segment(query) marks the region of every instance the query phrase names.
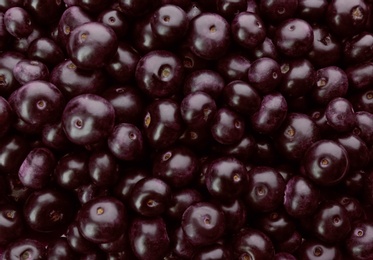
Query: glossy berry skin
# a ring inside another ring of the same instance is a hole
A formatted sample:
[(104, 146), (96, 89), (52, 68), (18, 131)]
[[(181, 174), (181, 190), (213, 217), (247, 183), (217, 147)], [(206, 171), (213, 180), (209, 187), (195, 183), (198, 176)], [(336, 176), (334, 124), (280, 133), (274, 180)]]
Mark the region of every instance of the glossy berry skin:
[(130, 200), (131, 196), (131, 193), (134, 186), (137, 182), (146, 177), (150, 176), (150, 174), (147, 170), (140, 167), (135, 167), (133, 168), (127, 169), (125, 170), (125, 174), (120, 175), (120, 177), (116, 184), (113, 188), (113, 192), (114, 196), (123, 202), (123, 203), (128, 204)]
[(267, 235), (260, 231), (252, 228), (247, 227), (242, 229), (234, 236), (232, 245), (233, 249), (234, 256), (238, 259), (243, 259), (251, 257), (255, 259), (273, 259), (275, 254), (274, 246), (272, 242)]
[(9, 0), (1, 2), (0, 7), (1, 12), (3, 12), (12, 7), (19, 6), (21, 6), (23, 2), (24, 1), (16, 0)]
[(26, 84), (28, 82), (36, 80), (47, 80), (49, 76), (49, 72), (48, 69), (44, 63), (35, 60), (31, 60), (25, 59), (17, 63), (13, 70), (13, 74), (17, 81), (22, 85)]
[(91, 200), (82, 206), (78, 213), (77, 218), (79, 230), (84, 237), (89, 241), (95, 243), (105, 243), (113, 241), (117, 239), (121, 236), (121, 233), (128, 224), (127, 221), (127, 212), (125, 206), (118, 200), (112, 197), (102, 197)]
[(281, 70), (279, 65), (276, 60), (268, 57), (264, 57), (255, 60), (251, 65), (248, 70), (248, 79), (250, 84), (257, 90), (262, 94), (266, 94), (271, 92), (275, 90), (281, 81)]
[(41, 132), (42, 128), (42, 125), (33, 125), (29, 123), (25, 122), (25, 121), (18, 117), (15, 121), (13, 125), (14, 129), (23, 134), (30, 135), (36, 135)]
[(31, 81), (24, 85), (16, 91), (12, 93), (12, 95), (9, 100), (10, 104), (15, 112), (21, 119), (27, 123), (35, 125), (41, 125), (52, 122), (56, 117), (56, 115), (60, 115), (61, 111), (64, 106), (65, 102), (63, 95), (55, 85), (46, 81)]
[(160, 40), (167, 45), (170, 45), (181, 40), (185, 35), (188, 29), (189, 21), (187, 15), (183, 9), (176, 5), (168, 4), (162, 6), (158, 9), (153, 12), (150, 22), (151, 28), (155, 36)]
[(296, 250), (299, 248), (303, 241), (302, 240), (303, 238), (300, 232), (296, 231), (294, 231), (290, 237), (287, 240), (278, 242), (275, 245), (275, 246), (279, 252), (288, 252), (294, 254), (295, 254)]
[(170, 239), (167, 232), (166, 228), (166, 224), (162, 218), (134, 218), (130, 226), (129, 234), (131, 247), (134, 254), (138, 259), (143, 260), (154, 260), (161, 259), (165, 256), (168, 251), (170, 247)]
[(307, 94), (311, 89), (314, 84), (315, 72), (314, 68), (311, 62), (306, 59), (296, 59), (288, 62), (283, 63), (281, 66), (282, 77), (282, 81), (279, 88), (282, 94), (289, 98), (294, 98), (301, 97)]
[(186, 147), (194, 149), (194, 148), (201, 149), (205, 148), (209, 145), (210, 145), (213, 140), (212, 137), (210, 133), (210, 129), (201, 127), (199, 128), (190, 127), (186, 127), (184, 131), (179, 138), (178, 142)]
[(135, 160), (140, 158), (144, 151), (144, 143), (142, 134), (140, 130), (134, 125), (126, 123), (122, 123), (115, 126), (110, 134), (108, 138), (108, 145), (109, 149), (116, 158), (123, 160), (130, 161)]
[(62, 125), (69, 140), (75, 144), (84, 145), (93, 144), (98, 142), (108, 136), (114, 125), (115, 113), (113, 106), (106, 100), (99, 96), (92, 94), (82, 94), (70, 100), (65, 107), (62, 117)]
[(350, 169), (361, 169), (366, 167), (369, 163), (369, 151), (367, 146), (363, 140), (357, 136), (353, 134), (349, 134), (340, 137), (336, 139), (336, 142), (343, 146), (347, 152), (350, 164)]
[(289, 179), (295, 175), (296, 175), (296, 168), (295, 170), (294, 165), (289, 165), (285, 163), (280, 163), (276, 168), (277, 172), (278, 171), (285, 181), (286, 182), (288, 182)]
[(9, 130), (13, 121), (13, 113), (11, 107), (6, 99), (2, 97), (0, 97), (0, 123), (2, 127), (1, 128), (0, 133), (0, 137), (3, 137)]
[(241, 80), (234, 80), (229, 83), (224, 87), (223, 92), (223, 96), (224, 100), (227, 105), (238, 113), (242, 114), (244, 116), (250, 116), (260, 108), (261, 98), (259, 94), (256, 89), (249, 84)]
[(281, 53), (289, 57), (298, 57), (303, 56), (311, 50), (313, 41), (313, 32), (312, 28), (306, 21), (299, 19), (289, 19), (284, 22), (277, 27), (276, 30), (274, 43)]
[(134, 78), (137, 64), (140, 58), (139, 54), (132, 46), (125, 42), (119, 42), (119, 44), (115, 55), (107, 62), (105, 66), (105, 70), (120, 83), (124, 83), (128, 82)]
[(273, 259), (278, 260), (296, 260), (295, 256), (289, 253), (284, 252), (280, 252), (275, 254), (275, 258)]
[(69, 6), (62, 14), (58, 23), (58, 39), (62, 41), (63, 45), (62, 46), (66, 48), (65, 46), (67, 43), (72, 31), (77, 27), (83, 24), (93, 21), (92, 17), (84, 10), (80, 7), (75, 5), (71, 6)]
[(51, 175), (54, 169), (56, 164), (56, 160), (54, 155), (49, 149), (45, 148), (34, 148), (27, 156), (22, 164), (19, 169), (18, 176), (20, 180), (24, 186), (33, 189), (40, 189), (46, 186), (49, 182), (51, 178)]
[(351, 173), (346, 176), (341, 184), (342, 187), (346, 189), (346, 195), (354, 196), (358, 196), (361, 195), (364, 189), (364, 184), (365, 180), (364, 176), (367, 172), (360, 170), (352, 170)]
[(218, 209), (214, 204), (207, 202), (199, 202), (188, 207), (182, 216), (182, 220), (181, 224), (183, 231), (190, 243), (196, 246), (201, 245), (205, 245), (210, 244), (216, 241), (223, 235), (225, 228), (225, 223), (224, 216), (223, 212)]
[(89, 172), (88, 163), (89, 157), (85, 153), (80, 151), (75, 151), (77, 152), (72, 152), (65, 155), (59, 159), (54, 171), (54, 175), (53, 176), (55, 181), (59, 186), (63, 188), (72, 190), (77, 188), (85, 183), (89, 180)]
[(255, 147), (256, 151), (253, 156), (255, 156), (256, 160), (262, 164), (266, 164), (271, 165), (275, 164), (278, 160), (278, 155), (275, 149), (275, 147), (273, 143), (270, 138), (263, 135), (256, 137)]
[(279, 54), (277, 49), (274, 44), (271, 38), (267, 37), (266, 37), (263, 42), (254, 49), (250, 50), (248, 50), (249, 52), (250, 57), (254, 60), (261, 58), (266, 57), (276, 60)]
[(334, 66), (327, 66), (329, 67), (322, 68), (316, 71), (315, 85), (311, 91), (312, 100), (320, 104), (325, 105), (329, 103), (332, 99), (346, 95), (348, 88), (348, 79), (346, 74), (343, 70), (338, 67)]
[(19, 83), (18, 82), (15, 78), (11, 69), (3, 67), (1, 68), (0, 69), (0, 74), (2, 79), (0, 82), (1, 83), (0, 88), (0, 94), (4, 96), (4, 97), (8, 96), (19, 87)]
[(297, 254), (296, 254), (299, 259), (307, 259), (312, 260), (325, 259), (342, 260), (343, 256), (341, 251), (338, 246), (333, 245), (329, 245), (325, 243), (318, 240), (312, 239), (309, 239), (305, 240), (297, 251)]
[(279, 209), (273, 211), (261, 214), (258, 217), (256, 224), (258, 228), (274, 241), (274, 243), (282, 242), (290, 238), (296, 230), (296, 226), (292, 218), (284, 210)]
[(349, 216), (346, 210), (343, 206), (336, 202), (324, 202), (319, 208), (316, 212), (313, 219), (314, 231), (314, 235), (320, 240), (330, 244), (334, 244), (342, 241), (346, 238), (349, 233), (351, 229), (351, 225)]
[(91, 13), (97, 13), (106, 8), (107, 8), (111, 1), (97, 0), (99, 1), (85, 0), (77, 0), (76, 4), (80, 6), (86, 10)]
[(10, 244), (7, 249), (4, 255), (3, 254), (3, 259), (28, 259), (26, 258), (33, 259), (44, 259), (46, 254), (46, 251), (44, 245), (36, 240), (27, 238), (23, 238), (16, 241)]
[(281, 153), (281, 155), (288, 159), (297, 160), (303, 157), (303, 155), (309, 147), (311, 145), (315, 142), (319, 140), (320, 136), (319, 130), (316, 124), (307, 115), (298, 113), (289, 113), (280, 128), (276, 133), (275, 142), (277, 150)]
[(135, 74), (137, 85), (142, 92), (153, 98), (169, 97), (180, 91), (179, 86), (181, 85), (183, 76), (183, 68), (180, 59), (174, 54), (168, 51), (162, 50), (158, 50), (147, 53), (140, 59), (137, 65)]
[(67, 51), (71, 60), (80, 68), (87, 69), (96, 69), (104, 66), (115, 54), (118, 46), (116, 34), (110, 27), (97, 22), (89, 22), (75, 28), (70, 34), (67, 47)]
[(164, 150), (155, 156), (153, 160), (152, 171), (152, 175), (163, 180), (167, 183), (173, 188), (177, 188), (184, 187), (188, 185), (195, 180), (198, 174), (199, 166), (199, 162), (198, 158), (195, 153), (191, 150), (183, 146), (174, 146)]
[(24, 6), (25, 8), (30, 14), (33, 17), (41, 24), (51, 24), (57, 21), (58, 19), (61, 15), (64, 7), (63, 2), (50, 0), (45, 1), (37, 0), (25, 0), (24, 2)]
[(229, 250), (222, 245), (218, 244), (214, 244), (214, 245), (207, 246), (200, 250), (194, 255), (192, 259), (194, 260), (213, 259), (221, 260), (225, 259), (229, 259), (231, 258), (231, 254)]
[(121, 1), (118, 1), (121, 12), (131, 17), (135, 17), (144, 15), (145, 14), (156, 6), (160, 4), (160, 0), (155, 1), (151, 1), (149, 0), (141, 2), (140, 2), (133, 0), (127, 1), (123, 0), (119, 0)]
[(71, 144), (72, 146), (72, 144), (68, 139), (62, 127), (61, 121), (58, 122), (44, 125), (44, 126), (41, 131), (42, 139), (42, 143), (47, 147), (53, 150), (58, 151), (66, 151)]
[[(14, 175), (11, 175), (6, 178), (6, 182), (2, 184), (7, 187), (5, 191), (6, 192), (8, 192), (8, 198), (10, 199), (17, 204), (20, 205), (24, 204), (28, 197), (32, 192), (33, 191), (28, 188), (24, 187), (20, 181), (19, 180), (18, 176)], [(6, 197), (3, 198), (6, 199)], [(2, 181), (4, 180), (3, 178)]]
[(246, 218), (247, 220), (248, 211), (247, 207), (241, 199), (234, 199), (234, 200), (223, 202), (222, 200), (219, 204), (219, 209), (224, 213), (225, 219), (225, 232), (229, 234), (233, 234), (245, 226)]
[[(203, 3), (197, 2), (192, 2), (188, 7), (184, 9), (186, 11), (188, 19), (191, 20), (195, 17), (202, 13), (203, 11)], [(168, 0), (163, 0), (166, 1)]]
[(368, 18), (368, 7), (364, 1), (358, 0), (348, 1), (350, 2), (346, 3), (342, 0), (332, 0), (328, 6), (326, 14), (328, 27), (332, 30), (332, 32), (342, 38), (352, 36), (363, 31)]
[(192, 244), (190, 242), (186, 236), (181, 226), (175, 228), (170, 235), (170, 240), (172, 241), (171, 246), (172, 253), (177, 257), (186, 258), (192, 258), (194, 254), (198, 251), (196, 247)]
[(84, 238), (79, 230), (79, 223), (75, 221), (68, 226), (68, 227), (66, 231), (66, 238), (70, 248), (71, 248), (76, 252), (80, 254), (87, 254), (92, 253), (97, 250), (96, 244), (93, 243), (89, 241)]
[(373, 43), (373, 34), (372, 34), (368, 32), (363, 32), (361, 33), (356, 35), (344, 42), (343, 49), (343, 59), (346, 64), (352, 65), (366, 62), (372, 59), (373, 57), (373, 52), (370, 47)]
[(17, 172), (20, 166), (23, 162), (27, 155), (31, 149), (29, 144), (24, 137), (18, 135), (12, 134), (14, 135), (8, 135), (0, 139), (0, 158), (1, 156), (0, 165), (0, 172), (10, 173)]
[(363, 216), (365, 214), (364, 209), (362, 205), (359, 201), (359, 200), (353, 197), (345, 196), (340, 196), (337, 201), (346, 209), (348, 216), (350, 220), (351, 224), (356, 221), (359, 221)]
[(56, 42), (49, 38), (45, 37), (41, 37), (37, 39), (36, 39), (32, 42), (30, 44), (27, 51), (27, 55), (29, 59), (33, 60), (37, 60), (42, 62), (48, 66), (48, 67), (52, 67), (56, 65), (64, 60), (64, 55), (62, 50), (58, 45)]
[(157, 40), (152, 30), (150, 22), (150, 15), (144, 15), (146, 16), (140, 18), (136, 20), (136, 23), (132, 32), (131, 36), (133, 40), (133, 44), (134, 48), (142, 54), (145, 54), (151, 51), (153, 51), (161, 49), (162, 43), (161, 41)]
[(223, 16), (227, 21), (231, 21), (234, 17), (238, 13), (246, 11), (247, 5), (247, 1), (243, 0), (220, 0), (216, 1), (216, 12)]
[(243, 163), (233, 157), (221, 157), (216, 159), (211, 162), (208, 170), (205, 176), (206, 180), (206, 186), (210, 194), (215, 198), (221, 200), (228, 200), (235, 199), (241, 194), (244, 189), (246, 182), (246, 169)]
[(118, 10), (107, 9), (100, 13), (97, 19), (100, 22), (112, 28), (114, 31), (118, 39), (122, 38), (127, 34), (128, 30), (128, 23), (123, 13), (122, 13)]
[(373, 238), (373, 226), (372, 222), (366, 221), (360, 221), (352, 225), (352, 228), (350, 233), (346, 239), (345, 244), (347, 251), (349, 255), (352, 259), (367, 260), (373, 257)]
[(47, 250), (47, 259), (50, 260), (54, 259), (59, 260), (63, 260), (74, 259), (78, 257), (77, 253), (70, 247), (68, 243), (66, 238), (61, 237), (52, 243), (48, 245)]
[(266, 1), (260, 2), (259, 7), (261, 14), (274, 24), (281, 22), (293, 16), (297, 9), (298, 5), (298, 1), (296, 0), (286, 1), (288, 0), (283, 0), (279, 1)]
[(3, 67), (12, 71), (15, 65), (21, 60), (25, 58), (24, 54), (14, 51), (8, 51), (10, 52), (5, 52), (0, 55), (0, 65)]
[(328, 123), (324, 112), (325, 112), (323, 108), (321, 108), (314, 111), (312, 111), (310, 115), (309, 115), (319, 128), (320, 132), (322, 138), (328, 138), (332, 135), (334, 131), (330, 125)]
[(119, 167), (118, 163), (116, 159), (110, 152), (105, 150), (97, 151), (92, 152), (89, 158), (88, 163), (88, 169), (90, 177), (94, 184), (100, 187), (105, 187), (112, 186), (117, 180), (119, 176)]
[(230, 30), (228, 22), (222, 17), (215, 13), (203, 13), (191, 21), (189, 27), (188, 41), (190, 46), (190, 50), (195, 54), (200, 57), (207, 60), (212, 60), (217, 59), (223, 56), (228, 49), (230, 44), (230, 37), (229, 32)]
[(250, 68), (251, 63), (248, 58), (244, 56), (237, 53), (232, 53), (224, 56), (217, 61), (216, 69), (223, 78), (228, 82), (230, 82), (236, 80), (246, 80), (247, 78), (247, 73), (249, 66)]
[(82, 205), (94, 199), (101, 197), (109, 196), (108, 188), (104, 187), (99, 187), (91, 182), (92, 183), (86, 183), (82, 185), (75, 189), (74, 188), (74, 193), (75, 193), (81, 205)]
[(309, 22), (315, 22), (320, 20), (324, 18), (325, 17), (325, 13), (328, 6), (328, 1), (326, 0), (299, 0), (298, 3), (297, 15), (302, 19), (303, 19)]
[(213, 137), (216, 141), (222, 144), (233, 144), (239, 142), (244, 135), (245, 127), (245, 122), (241, 116), (230, 109), (226, 108), (220, 108), (216, 113), (211, 123), (210, 131)]
[(356, 120), (356, 126), (354, 130), (355, 134), (356, 134), (368, 145), (372, 145), (373, 143), (373, 127), (372, 129), (373, 123), (373, 114), (370, 113), (365, 111), (355, 112)]
[(336, 98), (331, 100), (327, 106), (325, 110), (325, 114), (328, 124), (335, 130), (341, 132), (346, 132), (352, 130), (355, 125), (355, 116), (353, 108), (351, 103), (347, 99), (343, 98)]
[(204, 92), (199, 91), (188, 94), (190, 95), (185, 96), (180, 105), (180, 111), (184, 122), (188, 125), (196, 128), (208, 126), (216, 112), (217, 108), (215, 101), (211, 96)]
[(346, 174), (349, 168), (349, 160), (347, 152), (342, 146), (333, 141), (327, 140), (320, 140), (312, 145), (306, 152), (301, 163), (304, 170), (304, 174), (308, 177), (318, 185), (323, 186), (328, 186), (333, 185), (341, 181)]
[(5, 245), (21, 237), (25, 227), (23, 218), (22, 213), (15, 205), (9, 204), (4, 204), (0, 206), (0, 245)]
[(8, 33), (4, 24), (4, 12), (2, 12), (0, 16), (0, 20), (2, 25), (1, 27), (0, 36), (0, 47), (5, 50), (6, 46), (10, 40), (11, 37), (9, 33)]
[(23, 53), (27, 54), (26, 53), (31, 42), (40, 37), (43, 35), (43, 32), (41, 28), (39, 27), (35, 27), (31, 33), (30, 35), (25, 38), (16, 38), (14, 41), (14, 50)]
[(59, 190), (55, 189), (46, 188), (38, 191), (34, 191), (34, 192), (30, 194), (23, 207), (23, 212), (25, 221), (29, 227), (33, 230), (40, 232), (50, 232), (55, 231), (68, 224), (72, 219), (75, 213), (75, 208), (74, 201), (71, 196), (66, 194)]
[(161, 215), (166, 210), (171, 197), (171, 190), (169, 185), (160, 179), (152, 177), (148, 177), (140, 180), (134, 185), (131, 192), (130, 205), (135, 211), (143, 216), (148, 217), (157, 217)]
[(315, 24), (312, 25), (314, 38), (313, 41), (313, 46), (307, 56), (307, 57), (312, 63), (316, 67), (321, 68), (338, 64), (341, 59), (342, 51), (342, 46), (341, 41), (332, 34), (331, 34), (329, 29), (325, 26)]
[(141, 95), (140, 91), (133, 87), (125, 85), (126, 86), (117, 86), (107, 89), (100, 95), (107, 100), (113, 105), (115, 112), (115, 119), (116, 123), (128, 123), (135, 124), (141, 122), (141, 116), (143, 115), (144, 105), (145, 101), (143, 96)]
[(192, 6), (192, 2), (189, 0), (162, 0), (160, 1), (161, 5), (170, 4), (175, 5), (180, 7), (184, 10), (187, 10), (190, 6), (191, 4)]
[(264, 24), (259, 16), (256, 14), (248, 12), (241, 12), (236, 15), (231, 23), (231, 28), (233, 39), (236, 43), (246, 48), (254, 48), (263, 42), (266, 37), (266, 33)]
[(360, 63), (356, 65), (350, 67), (346, 69), (346, 74), (348, 78), (351, 88), (359, 90), (368, 89), (370, 89), (369, 88), (373, 81), (371, 75), (373, 71), (373, 63), (371, 62), (366, 62), (364, 63)]
[(364, 91), (360, 91), (353, 96), (351, 101), (355, 111), (365, 111), (371, 113), (373, 113), (373, 91), (369, 89), (368, 89)]
[(255, 140), (253, 136), (246, 134), (248, 135), (244, 135), (242, 139), (237, 143), (230, 145), (217, 144), (212, 148), (215, 153), (227, 156), (232, 156), (244, 162), (249, 161), (256, 152), (256, 144)]
[(200, 91), (206, 93), (215, 99), (219, 97), (225, 85), (224, 79), (220, 74), (213, 70), (201, 69), (203, 70), (197, 70), (193, 72), (186, 76), (184, 83), (183, 90), (184, 95), (187, 95), (191, 93)]
[(183, 189), (182, 189), (172, 192), (171, 200), (169, 204), (169, 206), (166, 211), (167, 216), (172, 219), (177, 220), (181, 220), (183, 214), (186, 209), (191, 205), (202, 201), (202, 195), (196, 189), (187, 188)]
[(4, 14), (4, 22), (6, 30), (14, 37), (19, 38), (28, 37), (26, 36), (30, 35), (33, 29), (33, 24), (31, 18), (29, 14), (26, 10), (21, 7), (12, 7), (8, 9), (7, 9), (5, 13)]
[(283, 201), (283, 197), (285, 189), (286, 184), (279, 172), (272, 168), (265, 166), (258, 166), (253, 168), (248, 172), (247, 183), (247, 192), (244, 194), (245, 198), (246, 205), (255, 211), (266, 212), (276, 209)]
[(127, 251), (129, 250), (128, 235), (125, 231), (126, 230), (123, 230), (122, 235), (117, 239), (111, 242), (99, 244), (99, 248), (105, 252), (109, 253), (112, 252), (116, 252)]
[(315, 212), (319, 204), (321, 198), (319, 189), (307, 178), (300, 176), (296, 175), (291, 178), (286, 184), (284, 195), (284, 200), (283, 204), (286, 211), (290, 216), (295, 217), (302, 217), (311, 214)]
[(190, 50), (189, 46), (186, 41), (185, 43), (181, 44), (177, 50), (178, 55), (180, 56), (183, 62), (184, 69), (189, 72), (191, 72), (202, 69), (208, 69), (209, 65), (211, 65), (212, 61), (203, 59), (195, 54)]
[(68, 100), (76, 96), (83, 94), (93, 94), (101, 92), (106, 83), (104, 74), (102, 70), (87, 70), (79, 69), (69, 58), (54, 67), (50, 74), (50, 82), (56, 85)]
[(264, 134), (268, 134), (272, 133), (277, 130), (285, 119), (287, 114), (288, 108), (287, 103), (284, 97), (278, 92), (274, 92), (263, 97), (259, 110), (253, 114), (250, 118), (250, 122), (253, 129), (258, 133)]
[(159, 149), (165, 148), (174, 144), (181, 134), (183, 129), (183, 124), (180, 112), (180, 108), (178, 103), (170, 99), (159, 99), (150, 103), (145, 112), (144, 121), (143, 119), (144, 132), (150, 145)]

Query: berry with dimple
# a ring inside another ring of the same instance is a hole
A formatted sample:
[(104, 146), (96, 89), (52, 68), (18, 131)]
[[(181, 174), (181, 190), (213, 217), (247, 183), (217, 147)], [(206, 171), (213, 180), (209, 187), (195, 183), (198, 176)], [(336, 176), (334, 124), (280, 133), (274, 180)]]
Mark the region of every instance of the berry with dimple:
[(114, 126), (115, 112), (114, 108), (108, 101), (101, 97), (93, 94), (84, 94), (76, 97), (69, 101), (65, 107), (62, 117), (62, 122), (63, 128), (69, 140), (80, 145), (85, 145), (97, 143), (107, 137)]
[(342, 181), (349, 169), (349, 160), (347, 152), (342, 146), (333, 141), (329, 140), (320, 140), (309, 147), (309, 148), (304, 155), (301, 164), (305, 175), (318, 185), (323, 186), (327, 186), (334, 185)]
[(91, 200), (82, 206), (77, 215), (78, 226), (79, 230), (83, 236), (85, 238), (89, 241), (95, 243), (105, 243), (113, 241), (119, 238), (123, 230), (128, 226), (127, 219), (127, 211), (123, 203), (116, 199), (111, 197), (103, 197)]
[(224, 215), (222, 211), (218, 209), (215, 205), (208, 202), (199, 202), (188, 207), (185, 211), (183, 215), (181, 224), (185, 235), (190, 242), (191, 243), (196, 246), (210, 244), (218, 240), (224, 233), (225, 227)]

